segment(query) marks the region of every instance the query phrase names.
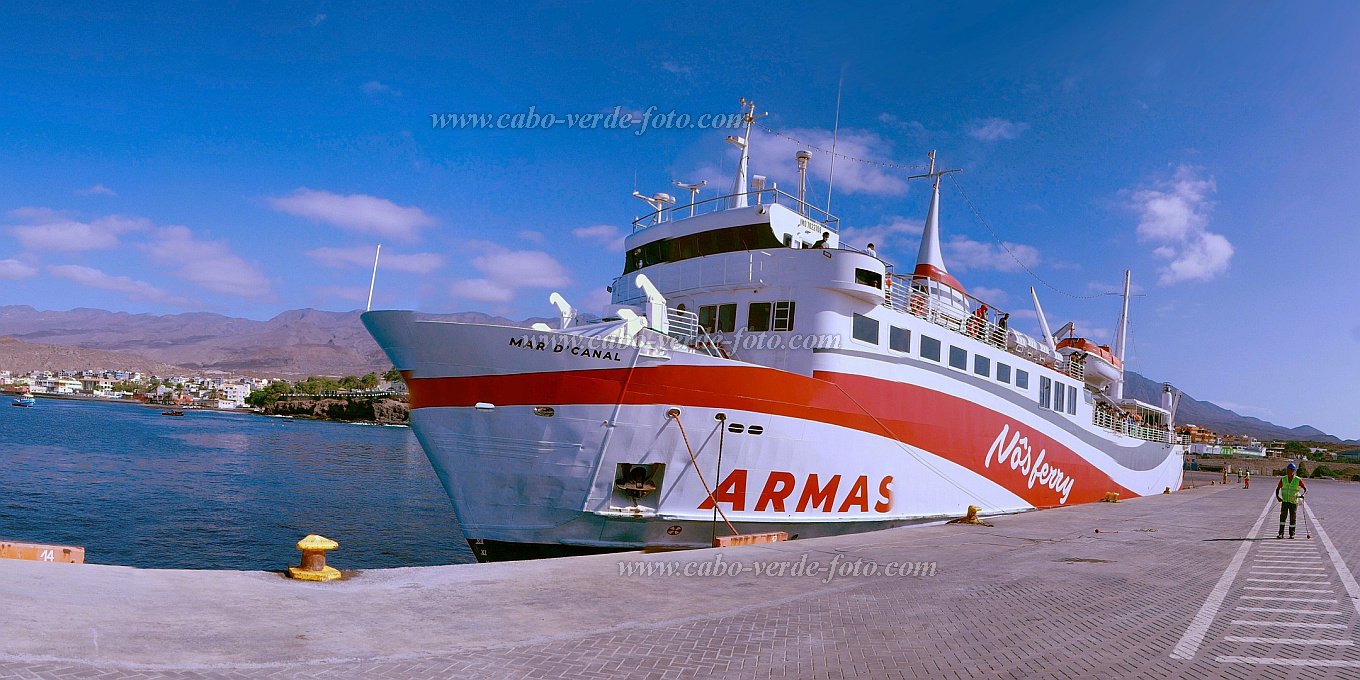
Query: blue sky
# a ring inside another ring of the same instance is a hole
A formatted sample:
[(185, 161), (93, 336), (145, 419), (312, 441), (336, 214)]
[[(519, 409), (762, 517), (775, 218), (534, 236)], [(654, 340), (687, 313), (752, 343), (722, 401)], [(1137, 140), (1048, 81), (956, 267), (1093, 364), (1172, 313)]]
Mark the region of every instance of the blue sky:
[[(971, 290), (1024, 318), (1033, 284), (1055, 326), (1072, 319), (1085, 334), (1108, 339), (1118, 314), (1117, 298), (1098, 296), (1132, 268), (1136, 287), (1129, 367), (1250, 415), (1360, 438), (1350, 395), (1360, 379), (1360, 316), (1352, 271), (1359, 254), (1360, 5), (1352, 3), (919, 3), (887, 11), (874, 5), (743, 10), (728, 4), (541, 4), (516, 10), (314, 2), (253, 4), (186, 10), (129, 5), (92, 11), (50, 2), (8, 7), (0, 32), (0, 271), (6, 302), (56, 310), (85, 306), (154, 314), (204, 310), (256, 318), (303, 306), (340, 310), (363, 306), (372, 247), (385, 243), (375, 306), (444, 311), (480, 310), (520, 317), (545, 313), (551, 289), (586, 308), (602, 304), (603, 288), (620, 270), (619, 235), (644, 207), (628, 194), (669, 190), (672, 178), (726, 187), (735, 163), (721, 131), (693, 129), (439, 129), (431, 114), (643, 112), (730, 113), (741, 96), (755, 98), (769, 128), (813, 146), (829, 145), (838, 78), (845, 76), (838, 151), (867, 161), (912, 164), (937, 147), (943, 164), (966, 169), (945, 187), (942, 215), (948, 266)], [(851, 240), (876, 240), (881, 254), (909, 267), (929, 192), (899, 169), (841, 159), (832, 202)], [(794, 143), (762, 131), (754, 135), (753, 171), (791, 184)], [(825, 200), (827, 155), (814, 151), (812, 194)], [(959, 191), (966, 192), (991, 229), (976, 219)]]

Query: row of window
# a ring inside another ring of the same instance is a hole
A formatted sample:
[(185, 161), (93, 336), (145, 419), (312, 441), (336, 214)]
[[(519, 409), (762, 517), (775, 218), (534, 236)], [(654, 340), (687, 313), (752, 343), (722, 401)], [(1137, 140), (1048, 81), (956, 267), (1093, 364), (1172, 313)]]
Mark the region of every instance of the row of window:
[(1077, 406), (1077, 390), (1075, 386), (1065, 384), (1060, 381), (1051, 380), (1047, 377), (1040, 377), (1040, 388), (1039, 405), (1043, 408), (1050, 408), (1055, 411), (1075, 415)]
[(624, 273), (627, 274), (658, 263), (675, 262), (704, 256), (737, 251), (776, 248), (783, 246), (768, 223), (718, 229), (666, 239), (656, 240), (633, 249), (627, 253)]
[[(749, 304), (746, 330), (754, 332), (777, 331), (793, 331), (796, 301), (788, 301), (754, 302)], [(735, 331), (737, 306), (734, 302), (729, 304), (700, 306), (697, 313), (700, 326), (711, 333), (730, 333)]]
[[(993, 371), (991, 358), (977, 353), (973, 357), (972, 372), (977, 375), (988, 378), (994, 377), (998, 382), (1013, 384), (1018, 388), (1028, 390), (1029, 373), (1025, 370), (1016, 368), (997, 360)], [(880, 343), (880, 321), (864, 315), (854, 314), (852, 318), (852, 337), (857, 340), (876, 345)], [(907, 354), (911, 352), (911, 330), (890, 325), (888, 347), (892, 351)], [(921, 358), (937, 362), (942, 361), (942, 342), (930, 336), (921, 335), (917, 350)], [(965, 371), (969, 370), (969, 356), (966, 349), (951, 345), (949, 349), (948, 363), (951, 367)], [(1071, 401), (1075, 403), (1075, 395)]]

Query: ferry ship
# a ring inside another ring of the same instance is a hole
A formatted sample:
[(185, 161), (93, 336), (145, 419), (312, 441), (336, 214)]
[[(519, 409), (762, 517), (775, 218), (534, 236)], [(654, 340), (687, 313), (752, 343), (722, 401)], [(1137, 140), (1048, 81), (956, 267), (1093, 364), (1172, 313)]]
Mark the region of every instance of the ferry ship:
[(809, 152), (799, 151), (796, 197), (748, 171), (754, 104), (742, 102), (743, 135), (726, 138), (741, 151), (733, 187), (727, 195), (700, 201), (694, 185), (686, 205), (665, 194), (643, 197), (653, 210), (632, 223), (622, 274), (611, 283), (613, 314), (587, 323), (559, 293), (551, 294), (557, 321), (532, 327), (446, 321), (408, 311), (369, 311), (362, 320), (408, 383), (412, 427), (450, 498), (457, 520), (480, 562), (629, 550), (707, 547), (726, 536), (781, 532), (792, 539), (851, 533), (958, 518), (972, 505), (988, 515), (1091, 502), (1113, 491), (1126, 498), (1180, 488), (1183, 450), (1173, 437), (1174, 396), (1169, 384), (1156, 405), (1123, 394), (1129, 281), (1114, 347), (1051, 331), (1032, 288), (1039, 338), (1010, 327), (1008, 314), (973, 296), (948, 270), (941, 251), (940, 180), (933, 151), (925, 175), (933, 188), (916, 264), (906, 273), (872, 252), (841, 241), (838, 218), (804, 200)]

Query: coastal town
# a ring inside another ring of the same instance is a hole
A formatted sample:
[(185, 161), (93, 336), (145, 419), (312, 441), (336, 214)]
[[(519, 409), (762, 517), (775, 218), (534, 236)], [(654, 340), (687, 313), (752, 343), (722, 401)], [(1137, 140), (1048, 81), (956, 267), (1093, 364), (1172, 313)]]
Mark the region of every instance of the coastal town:
[(271, 406), (281, 398), (292, 397), (321, 398), (384, 397), (405, 395), (405, 385), (396, 371), (338, 378), (312, 377), (296, 382), (281, 378), (224, 374), (204, 375), (179, 374), (161, 376), (138, 371), (111, 369), (92, 369), (79, 371), (57, 371), (39, 370), (18, 374), (8, 370), (0, 370), (0, 392), (72, 399), (119, 400), (182, 408), (198, 408), (223, 410), (258, 409)]

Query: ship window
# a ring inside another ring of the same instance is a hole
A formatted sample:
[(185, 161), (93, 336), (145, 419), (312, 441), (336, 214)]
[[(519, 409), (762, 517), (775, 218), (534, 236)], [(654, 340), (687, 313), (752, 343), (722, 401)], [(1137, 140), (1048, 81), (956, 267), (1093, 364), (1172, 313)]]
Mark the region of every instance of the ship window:
[(937, 339), (923, 335), (920, 339), (919, 347), (920, 357), (938, 362), (941, 360), (941, 342)]
[(761, 332), (770, 330), (771, 308), (771, 303), (765, 302), (761, 303), (750, 303), (748, 310), (748, 331)]
[(1076, 415), (1077, 395), (1077, 389), (1073, 386), (1068, 386), (1068, 399), (1067, 412), (1072, 415)]
[(1051, 403), (1052, 385), (1051, 378), (1040, 376), (1040, 386), (1039, 405), (1043, 408), (1050, 408)]
[(949, 355), (949, 365), (960, 370), (966, 370), (968, 353), (965, 349), (951, 345)]
[(735, 330), (737, 305), (734, 303), (718, 305), (717, 320), (717, 332), (726, 333), (734, 332)]
[(879, 321), (870, 317), (859, 314), (854, 314), (852, 322), (852, 335), (854, 339), (876, 345), (879, 343)]
[(1017, 369), (1015, 376), (1015, 386), (1019, 388), (1027, 390), (1028, 388), (1028, 372), (1022, 369)]
[(910, 352), (910, 338), (911, 334), (910, 330), (901, 328), (894, 326), (890, 326), (890, 334), (889, 349), (896, 351), (906, 353)]
[(1001, 382), (1005, 383), (1009, 383), (1011, 378), (1011, 367), (1007, 364), (998, 362), (996, 368), (996, 379)]
[(777, 331), (793, 331), (795, 307), (795, 301), (775, 301), (773, 308), (772, 330)]
[(985, 377), (990, 377), (991, 362), (990, 358), (979, 354), (974, 354), (974, 365), (973, 372), (978, 375)]
[(697, 312), (699, 325), (708, 332), (712, 333), (716, 331), (717, 311), (717, 305), (707, 305), (705, 306), (700, 306)]
[(714, 230), (667, 239), (662, 239), (645, 244), (629, 251), (625, 263), (625, 274), (659, 263), (680, 261), (697, 257), (737, 251), (784, 247), (768, 223), (755, 224)]
[(1064, 404), (1066, 392), (1065, 385), (1060, 382), (1055, 381), (1053, 396), (1053, 409), (1056, 411), (1061, 412), (1065, 410)]
[(864, 269), (856, 268), (855, 273), (855, 280), (857, 284), (873, 287), (878, 289), (882, 289), (882, 274)]

